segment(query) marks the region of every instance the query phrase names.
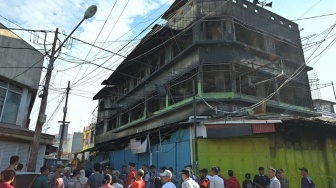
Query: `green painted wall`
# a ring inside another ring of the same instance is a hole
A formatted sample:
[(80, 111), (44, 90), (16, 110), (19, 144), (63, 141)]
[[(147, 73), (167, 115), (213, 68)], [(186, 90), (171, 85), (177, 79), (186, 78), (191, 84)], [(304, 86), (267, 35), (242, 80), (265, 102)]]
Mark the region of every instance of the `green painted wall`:
[(244, 179), (244, 174), (248, 172), (253, 176), (258, 173), (258, 167), (263, 165), (266, 169), (269, 167), (280, 168), (284, 169), (286, 177), (287, 177), (290, 183), (290, 187), (300, 187), (301, 178), (299, 168), (304, 167), (308, 168), (309, 174), (319, 188), (335, 188), (336, 172), (336, 140), (327, 139), (324, 147), (319, 147), (325, 144), (311, 139), (305, 140), (300, 144), (292, 146), (289, 146), (282, 143), (276, 143), (275, 137), (249, 137), (247, 138), (213, 139), (198, 139), (198, 147), (199, 169), (205, 168), (210, 169), (210, 167), (216, 165), (220, 167), (224, 177), (228, 177), (227, 172), (231, 168), (235, 173), (235, 175), (241, 183)]
[(222, 172), (221, 172), (224, 177), (228, 177), (227, 172), (229, 169), (233, 170), (240, 183), (244, 180), (245, 173), (250, 173), (254, 175), (258, 172), (258, 168), (261, 166), (267, 167), (270, 166), (270, 154), (269, 152), (267, 138), (260, 137), (258, 138), (243, 138), (221, 139), (198, 139), (199, 169), (205, 168), (210, 169), (211, 166), (219, 166)]

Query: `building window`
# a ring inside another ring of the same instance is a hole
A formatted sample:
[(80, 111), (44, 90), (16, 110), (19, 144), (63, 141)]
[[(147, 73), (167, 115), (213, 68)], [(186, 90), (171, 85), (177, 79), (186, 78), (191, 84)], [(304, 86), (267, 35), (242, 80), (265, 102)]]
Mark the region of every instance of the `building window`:
[(0, 121), (4, 123), (15, 124), (16, 124), (17, 117), (21, 100), (22, 92), (22, 88), (15, 86), (4, 81), (0, 80)]
[(85, 133), (85, 135), (84, 144), (87, 145), (89, 144), (89, 140), (90, 136), (89, 138), (89, 133)]
[(235, 24), (235, 30), (236, 40), (238, 41), (254, 47), (261, 50), (265, 50), (264, 39), (264, 35), (254, 31), (252, 29), (248, 29), (248, 28), (249, 27), (238, 24)]
[(129, 109), (126, 109), (122, 111), (121, 116), (121, 125), (126, 125), (129, 121)]
[(299, 47), (296, 47), (286, 42), (278, 40), (274, 40), (275, 47), (276, 53), (279, 56), (283, 57), (285, 59), (289, 59), (295, 62), (298, 62), (301, 58), (300, 59), (301, 53), (301, 51)]
[(94, 130), (91, 130), (90, 139), (90, 144), (94, 143)]
[(164, 96), (160, 96), (159, 97), (158, 92), (155, 92), (148, 96), (147, 107), (147, 113), (149, 117), (154, 115), (154, 112), (158, 111), (165, 108), (166, 97)]
[(104, 132), (104, 121), (96, 125), (96, 134), (99, 135), (103, 134)]
[(117, 121), (116, 117), (113, 117), (108, 121), (107, 132), (113, 130), (117, 128), (117, 123), (116, 119)]
[(204, 93), (215, 92), (231, 92), (231, 85), (230, 72), (230, 68), (228, 63), (223, 64), (213, 65), (204, 65), (203, 68), (203, 91)]
[(179, 102), (184, 100), (193, 96), (193, 80), (195, 83), (195, 93), (197, 93), (197, 69), (193, 69), (177, 78), (170, 83), (169, 82), (169, 87), (167, 88), (169, 100), (169, 105), (172, 105)]
[(99, 103), (99, 111), (102, 111), (104, 108), (104, 101), (102, 99)]
[(130, 121), (138, 120), (139, 119), (143, 117), (144, 115), (145, 106), (145, 102), (143, 101), (139, 101), (138, 103), (134, 104), (132, 110), (131, 108), (130, 117)]

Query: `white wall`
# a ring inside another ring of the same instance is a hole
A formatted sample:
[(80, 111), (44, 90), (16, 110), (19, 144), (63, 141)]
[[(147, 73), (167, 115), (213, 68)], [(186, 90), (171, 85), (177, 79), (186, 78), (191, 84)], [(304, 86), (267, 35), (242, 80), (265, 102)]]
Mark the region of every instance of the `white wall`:
[[(26, 171), (28, 160), (29, 154), (30, 144), (26, 143), (12, 142), (0, 141), (0, 172), (9, 166), (10, 158), (11, 156), (16, 155), (20, 157), (19, 162), (24, 165), (23, 171)], [(38, 152), (38, 156), (36, 166), (36, 171), (37, 173), (42, 166), (43, 166), (45, 153), (46, 149), (46, 145), (41, 144)]]

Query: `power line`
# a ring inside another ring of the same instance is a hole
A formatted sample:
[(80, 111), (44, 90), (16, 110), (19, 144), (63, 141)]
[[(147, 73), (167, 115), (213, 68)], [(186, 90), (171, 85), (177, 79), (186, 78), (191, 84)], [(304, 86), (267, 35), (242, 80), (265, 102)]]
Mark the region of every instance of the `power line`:
[(12, 80), (20, 76), (25, 73), (29, 70), (32, 69), (32, 68), (43, 60), (44, 60), (44, 55), (40, 60), (36, 62), (31, 66), (29, 67), (21, 73), (17, 75), (10, 79), (12, 79)]
[[(110, 13), (109, 13), (107, 18), (105, 19), (104, 23), (99, 32), (94, 42), (91, 46), (89, 51), (86, 56), (84, 60), (86, 61), (88, 56), (89, 56), (90, 53), (93, 47), (93, 46), (99, 37), (107, 22), (111, 14), (112, 13), (117, 2), (117, 0), (116, 0), (110, 11)], [(75, 77), (73, 81), (74, 83), (76, 79), (82, 67), (81, 66)]]
[(0, 68), (16, 69), (22, 69), (20, 68), (28, 69), (26, 68), (30, 69), (37, 68), (38, 69), (42, 69), (47, 67), (30, 67), (28, 66), (24, 67), (20, 67), (14, 66), (12, 67), (0, 66)]
[(293, 20), (290, 21), (297, 21), (311, 19), (323, 17), (329, 16), (336, 15), (336, 13), (330, 13), (332, 14), (328, 14), (316, 16), (304, 18)]
[(316, 3), (305, 12), (297, 19), (299, 19), (307, 13), (316, 6), (318, 5), (316, 4), (318, 4), (323, 0), (320, 0)]
[[(150, 26), (150, 25), (154, 24), (163, 14), (161, 14), (161, 16), (157, 17), (154, 22), (153, 22), (146, 28), (140, 33), (135, 37), (127, 44), (122, 47), (121, 49), (123, 49), (133, 41), (136, 40), (137, 37), (141, 35), (140, 34), (144, 33)], [(131, 31), (136, 27), (142, 23), (144, 22), (142, 21), (138, 23), (138, 24), (128, 31), (121, 36), (120, 35), (119, 39), (124, 36)], [(144, 19), (144, 20), (146, 19), (153, 14), (163, 7), (163, 5), (165, 5), (172, 0), (169, 0), (166, 2), (159, 8), (150, 15)], [(96, 67), (96, 69), (92, 71), (87, 75), (85, 76), (87, 76), (93, 72), (94, 71), (98, 69)], [(104, 62), (101, 65), (105, 64), (108, 60)], [(110, 45), (105, 48), (107, 48), (113, 44), (110, 44)], [(102, 72), (101, 70), (97, 75)], [(174, 7), (177, 6), (176, 4)], [(96, 76), (92, 77), (93, 78)], [(120, 50), (119, 51), (120, 53)]]

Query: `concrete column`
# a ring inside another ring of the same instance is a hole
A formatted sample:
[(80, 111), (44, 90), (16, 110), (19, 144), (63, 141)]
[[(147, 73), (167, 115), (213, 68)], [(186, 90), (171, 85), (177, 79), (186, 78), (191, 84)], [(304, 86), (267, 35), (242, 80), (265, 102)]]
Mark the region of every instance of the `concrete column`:
[(16, 125), (20, 125), (18, 126), (25, 128), (28, 118), (28, 111), (31, 98), (31, 95), (26, 88), (23, 88), (22, 92), (21, 99), (18, 112), (16, 121)]

